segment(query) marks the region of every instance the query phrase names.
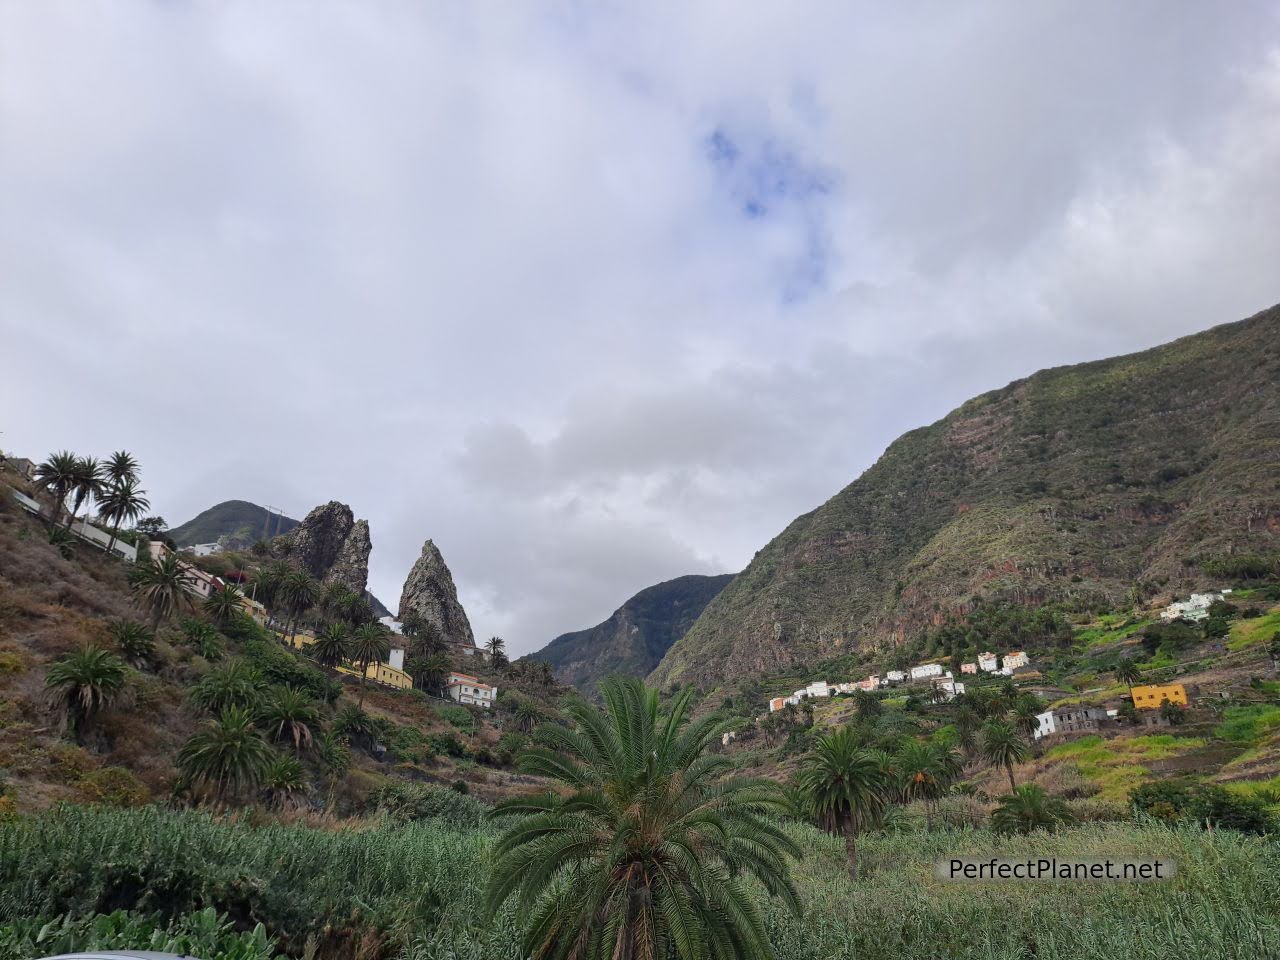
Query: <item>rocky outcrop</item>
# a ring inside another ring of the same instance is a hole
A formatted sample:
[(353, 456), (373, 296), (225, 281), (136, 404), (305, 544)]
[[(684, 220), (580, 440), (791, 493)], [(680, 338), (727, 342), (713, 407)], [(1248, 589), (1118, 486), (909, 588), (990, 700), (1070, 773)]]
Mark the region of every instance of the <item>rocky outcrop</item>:
[(453, 646), (475, 649), (474, 634), (465, 612), (458, 599), (452, 576), (438, 548), (429, 538), (423, 545), (421, 554), (408, 575), (399, 602), (398, 619), (402, 621), (414, 615), (424, 622), (433, 623), (446, 641)]
[(331, 501), (310, 511), (299, 526), (284, 537), (287, 552), (323, 583), (341, 583), (356, 593), (363, 595), (367, 585), (371, 540), (367, 521), (355, 519), (350, 506), (335, 501)]

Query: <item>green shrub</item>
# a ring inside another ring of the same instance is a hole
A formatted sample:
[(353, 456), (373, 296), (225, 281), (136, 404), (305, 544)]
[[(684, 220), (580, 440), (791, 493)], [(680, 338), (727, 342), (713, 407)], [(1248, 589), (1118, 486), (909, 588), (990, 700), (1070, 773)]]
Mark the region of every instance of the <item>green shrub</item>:
[(1166, 780), (1145, 784), (1130, 791), (1130, 802), (1136, 810), (1168, 823), (1187, 823), (1236, 830), (1244, 833), (1265, 834), (1278, 828), (1262, 799), (1233, 793), (1215, 784), (1197, 784), (1179, 780)]
[(386, 813), (396, 822), (404, 823), (430, 820), (443, 822), (460, 829), (480, 827), (489, 808), (481, 802), (453, 788), (412, 784), (388, 784), (376, 791), (372, 799), (376, 808)]
[(0, 960), (18, 960), (59, 954), (121, 950), (138, 950), (177, 954), (211, 960), (271, 960), (276, 957), (275, 942), (260, 923), (247, 932), (237, 932), (231, 921), (210, 907), (198, 912), (186, 914), (167, 922), (158, 915), (149, 916), (123, 911), (75, 919), (63, 917), (48, 921), (43, 918), (14, 920), (0, 925)]
[(467, 734), (474, 734), (477, 727), (476, 717), (465, 706), (448, 704), (437, 706), (436, 710), (439, 716), (453, 727)]

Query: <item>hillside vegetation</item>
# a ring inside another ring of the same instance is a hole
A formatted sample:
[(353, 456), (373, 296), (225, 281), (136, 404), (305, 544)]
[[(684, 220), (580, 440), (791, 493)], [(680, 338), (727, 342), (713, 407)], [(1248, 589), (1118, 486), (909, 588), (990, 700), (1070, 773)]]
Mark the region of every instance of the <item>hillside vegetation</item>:
[(299, 525), (299, 521), (276, 513), (270, 513), (259, 505), (241, 500), (227, 500), (206, 509), (190, 520), (167, 531), (167, 535), (179, 546), (217, 542), (224, 538), (235, 541), (239, 547), (245, 548), (260, 539), (266, 539), (286, 533)]
[(1280, 551), (1280, 308), (1134, 355), (1044, 371), (972, 400), (936, 423), (896, 440), (873, 467), (821, 507), (797, 519), (759, 553), (669, 651), (650, 677), (657, 684), (714, 682), (782, 671), (854, 650), (891, 647), (970, 609), (976, 599), (998, 599), (1031, 606), (1052, 602), (1074, 611), (1115, 608), (1135, 592), (1145, 596), (1183, 592), (1202, 583), (1214, 557)]

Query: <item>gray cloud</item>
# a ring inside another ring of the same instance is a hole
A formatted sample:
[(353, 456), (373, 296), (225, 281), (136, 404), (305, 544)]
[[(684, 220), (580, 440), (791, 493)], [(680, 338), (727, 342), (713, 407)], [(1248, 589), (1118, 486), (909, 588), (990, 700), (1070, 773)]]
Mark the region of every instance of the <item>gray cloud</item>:
[(373, 524), (373, 589), (390, 603), (425, 536), (440, 543), (480, 635), (501, 631), (520, 653), (603, 617), (635, 590), (670, 575), (739, 569), (768, 538), (857, 476), (897, 434), (1032, 369), (1138, 348), (1255, 311), (1275, 300), (1280, 244), (1280, 23), (1270, 3), (932, 6), (764, 5), (422, 7), (410, 4), (37, 4), (0, 0), (0, 409), (0, 445), (34, 456), (60, 446), (101, 453), (125, 445), (143, 461), (154, 504), (175, 523), (228, 496), (273, 504), (296, 516), (330, 497), (346, 500)]

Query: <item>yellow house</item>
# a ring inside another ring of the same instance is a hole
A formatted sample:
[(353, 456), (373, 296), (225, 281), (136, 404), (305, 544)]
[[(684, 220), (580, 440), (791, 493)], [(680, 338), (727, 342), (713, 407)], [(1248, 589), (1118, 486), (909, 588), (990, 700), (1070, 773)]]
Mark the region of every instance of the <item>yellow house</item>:
[(249, 597), (242, 597), (240, 602), (245, 613), (250, 617), (260, 626), (265, 627), (268, 619), (267, 611), (264, 605)]
[[(412, 677), (406, 672), (384, 663), (370, 663), (365, 675), (368, 679), (400, 689), (413, 689)], [(294, 649), (301, 650), (315, 643), (315, 636), (303, 633), (299, 633), (291, 638), (285, 638)], [(358, 667), (344, 664), (337, 667), (338, 672), (355, 677), (361, 676)]]
[(1188, 702), (1187, 694), (1183, 684), (1150, 685), (1135, 686), (1130, 689), (1134, 705), (1138, 709), (1158, 709), (1165, 699), (1176, 705), (1186, 706)]

